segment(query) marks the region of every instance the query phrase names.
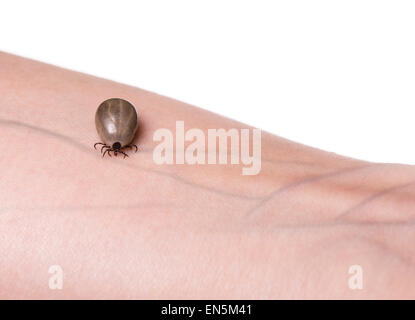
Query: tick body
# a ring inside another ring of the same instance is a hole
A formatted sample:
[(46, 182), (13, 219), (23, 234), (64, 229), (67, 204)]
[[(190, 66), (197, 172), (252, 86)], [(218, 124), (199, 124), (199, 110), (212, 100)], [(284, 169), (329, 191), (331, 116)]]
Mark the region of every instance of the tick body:
[(98, 108), (95, 115), (95, 123), (97, 132), (102, 141), (95, 144), (94, 149), (98, 145), (102, 145), (101, 152), (104, 157), (107, 152), (110, 157), (113, 151), (115, 156), (119, 153), (124, 154), (124, 158), (129, 156), (121, 149), (134, 147), (136, 152), (138, 149), (136, 145), (129, 144), (132, 142), (138, 126), (138, 118), (136, 110), (132, 104), (125, 100), (118, 98), (111, 98), (101, 103)]

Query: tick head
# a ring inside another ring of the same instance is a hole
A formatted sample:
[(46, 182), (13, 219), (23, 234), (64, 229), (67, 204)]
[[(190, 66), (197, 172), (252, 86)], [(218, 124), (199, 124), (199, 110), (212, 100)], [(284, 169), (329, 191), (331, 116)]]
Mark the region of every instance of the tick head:
[(112, 149), (115, 150), (119, 150), (121, 147), (121, 143), (120, 142), (116, 142), (112, 145)]

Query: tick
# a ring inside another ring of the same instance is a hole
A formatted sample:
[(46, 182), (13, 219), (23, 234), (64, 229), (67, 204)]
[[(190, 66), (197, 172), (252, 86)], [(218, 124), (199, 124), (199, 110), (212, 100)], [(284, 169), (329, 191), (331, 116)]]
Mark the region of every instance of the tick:
[(118, 153), (124, 154), (124, 158), (129, 156), (120, 149), (136, 147), (135, 148), (136, 153), (138, 149), (137, 145), (131, 144), (138, 126), (138, 118), (136, 110), (132, 104), (124, 99), (116, 98), (111, 98), (101, 103), (98, 108), (95, 115), (95, 124), (97, 132), (102, 141), (94, 144), (94, 149), (98, 145), (102, 145), (101, 150), (103, 158), (107, 152), (110, 157), (112, 151), (116, 157)]

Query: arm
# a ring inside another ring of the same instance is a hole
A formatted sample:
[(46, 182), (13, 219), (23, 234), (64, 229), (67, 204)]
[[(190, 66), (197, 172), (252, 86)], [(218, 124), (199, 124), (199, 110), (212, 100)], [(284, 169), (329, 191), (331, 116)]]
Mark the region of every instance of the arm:
[[(415, 298), (413, 215), (414, 209), (415, 171), (411, 166), (370, 163), (346, 158), (297, 144), (262, 132), (262, 165), (259, 175), (245, 176), (240, 173), (244, 165), (157, 165), (153, 159), (153, 149), (159, 142), (153, 141), (153, 134), (159, 127), (175, 131), (176, 120), (184, 121), (185, 129), (199, 128), (205, 132), (210, 128), (241, 129), (247, 126), (180, 102), (135, 88), (6, 54), (0, 52), (0, 143), (3, 147), (0, 163), (0, 298), (7, 298), (358, 298), (401, 297)], [(110, 97), (120, 97), (132, 102), (138, 108), (140, 125), (135, 141), (141, 150), (127, 158), (104, 158), (91, 146), (98, 141), (94, 124), (94, 113), (99, 103)], [(349, 266), (359, 264), (364, 270), (364, 290), (353, 291), (348, 288)], [(52, 265), (60, 265), (65, 273), (63, 290), (50, 290), (48, 268)]]

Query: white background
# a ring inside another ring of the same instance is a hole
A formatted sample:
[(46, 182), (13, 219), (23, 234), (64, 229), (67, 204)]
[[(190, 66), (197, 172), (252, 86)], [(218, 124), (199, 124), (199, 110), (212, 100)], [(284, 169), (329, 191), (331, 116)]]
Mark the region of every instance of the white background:
[(415, 163), (414, 125), (415, 103), (415, 1), (368, 1), (364, 0), (290, 1), (196, 1), (149, 1), (13, 1), (0, 1), (0, 50), (20, 55), (133, 85), (178, 99), (308, 145), (349, 156), (372, 161)]

